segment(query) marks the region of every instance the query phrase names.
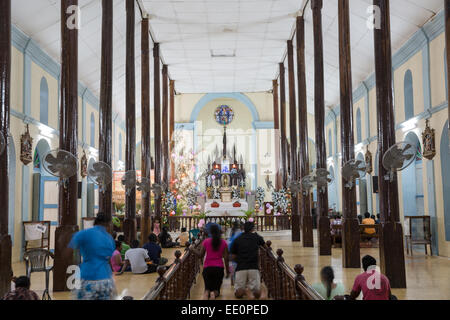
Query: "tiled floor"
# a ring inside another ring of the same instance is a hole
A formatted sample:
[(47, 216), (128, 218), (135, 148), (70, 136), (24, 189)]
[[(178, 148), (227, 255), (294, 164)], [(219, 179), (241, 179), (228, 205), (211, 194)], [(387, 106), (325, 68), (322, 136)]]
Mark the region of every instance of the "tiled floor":
[[(450, 299), (450, 259), (442, 257), (434, 257), (426, 256), (421, 252), (417, 252), (413, 257), (406, 256), (407, 289), (393, 289), (393, 293), (400, 299)], [(290, 265), (301, 264), (305, 267), (304, 275), (310, 284), (319, 281), (320, 270), (323, 266), (332, 265), (335, 271), (336, 280), (342, 282), (349, 293), (355, 276), (360, 273), (361, 269), (342, 269), (341, 249), (333, 249), (333, 256), (319, 257), (317, 248), (303, 248), (301, 243), (291, 243), (289, 232), (279, 232), (277, 233), (263, 233), (264, 239), (273, 241), (272, 248), (275, 250), (279, 248), (283, 248), (285, 261)], [(157, 274), (143, 275), (134, 275), (129, 272), (121, 276), (114, 276), (119, 293), (132, 296), (136, 299), (141, 299), (150, 289), (154, 285), (157, 278)], [(43, 291), (45, 280), (44, 274), (36, 273), (32, 275), (32, 289), (41, 295)], [(192, 299), (201, 299), (203, 291), (203, 281), (200, 274), (197, 283), (192, 289), (191, 294)], [(233, 291), (229, 279), (225, 279), (221, 299), (233, 299)], [(16, 276), (25, 274), (25, 267), (23, 263), (13, 264), (14, 273)], [(53, 298), (62, 300), (71, 299), (71, 295), (68, 291), (61, 293), (51, 293)], [(378, 259), (379, 255), (378, 249), (373, 248), (361, 249), (361, 255), (370, 254)], [(170, 258), (170, 263), (172, 262), (175, 249), (165, 249), (163, 255)]]

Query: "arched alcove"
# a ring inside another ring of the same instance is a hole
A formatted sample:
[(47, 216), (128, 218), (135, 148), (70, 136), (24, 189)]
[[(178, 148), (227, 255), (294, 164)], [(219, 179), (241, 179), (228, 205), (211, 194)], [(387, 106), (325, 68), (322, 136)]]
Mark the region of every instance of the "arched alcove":
[(328, 171), (329, 171), (332, 178), (333, 178), (333, 182), (328, 185), (328, 205), (330, 209), (333, 209), (338, 210), (337, 191), (337, 181), (336, 181), (334, 168), (333, 166), (329, 166)]
[(404, 77), (404, 105), (405, 117), (405, 121), (410, 119), (414, 117), (414, 103), (413, 82), (413, 78), (411, 70), (407, 70)]
[(47, 81), (45, 77), (41, 77), (40, 88), (40, 122), (46, 125), (48, 125), (49, 102), (49, 92), (48, 85)]
[(446, 241), (450, 241), (450, 153), (448, 131), (448, 120), (443, 127), (440, 146), (441, 166), (442, 181), (444, 208), (444, 223), (445, 237)]
[[(423, 165), (421, 157), (417, 156), (415, 161), (408, 167), (401, 172), (403, 203), (403, 212), (405, 216), (423, 215), (424, 213), (423, 177)], [(414, 132), (409, 132), (406, 137), (405, 140), (418, 148), (420, 154), (421, 147), (419, 139)]]
[(9, 215), (8, 222), (8, 231), (11, 236), (12, 243), (14, 246), (14, 237), (15, 215), (15, 198), (16, 176), (16, 153), (14, 142), (11, 136), (8, 140), (8, 156), (9, 168), (8, 166), (9, 174), (9, 186), (8, 217)]
[(356, 126), (357, 144), (358, 144), (362, 142), (362, 125), (361, 112), (360, 108), (358, 108), (356, 114)]
[[(367, 182), (365, 178), (361, 179), (357, 179), (356, 183), (357, 205), (357, 210), (358, 214), (364, 214), (364, 213), (369, 211), (368, 208), (368, 201), (367, 186)], [(365, 161), (364, 155), (361, 153), (359, 153), (356, 158), (356, 160)]]
[(328, 148), (328, 157), (330, 157), (333, 155), (333, 151), (332, 144), (333, 146), (332, 136), (332, 132), (330, 128), (328, 131), (328, 142), (327, 140)]
[(118, 142), (119, 145), (118, 150), (118, 155), (119, 161), (122, 161), (123, 157), (123, 146), (122, 135), (123, 134), (119, 133), (119, 137)]
[(95, 147), (95, 116), (93, 112), (92, 111), (90, 118), (90, 145), (93, 147)]

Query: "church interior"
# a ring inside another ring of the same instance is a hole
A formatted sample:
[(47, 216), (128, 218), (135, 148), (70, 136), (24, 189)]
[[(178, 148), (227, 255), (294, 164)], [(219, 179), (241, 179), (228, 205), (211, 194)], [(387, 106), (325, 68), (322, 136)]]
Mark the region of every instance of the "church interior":
[[(0, 201), (4, 209), (0, 211), (0, 298), (9, 292), (12, 278), (27, 275), (39, 299), (72, 300), (70, 281), (82, 257), (68, 245), (75, 233), (93, 228), (98, 212), (106, 216), (109, 234), (129, 244), (138, 239), (142, 248), (150, 234), (166, 229), (173, 240), (188, 232), (191, 247), (201, 247), (200, 229), (209, 223), (219, 224), (225, 240), (229, 238), (235, 223), (252, 222), (267, 244), (259, 250), (263, 300), (322, 300), (312, 285), (321, 281), (321, 268), (332, 266), (336, 282), (342, 283), (349, 295), (355, 278), (362, 272), (361, 257), (373, 255), (398, 300), (450, 300), (450, 107), (448, 103), (450, 74), (450, 0), (231, 0), (223, 1), (201, 0), (0, 0)], [(142, 300), (201, 300), (203, 294), (202, 261), (182, 242), (177, 247), (161, 249), (170, 267), (143, 276), (132, 273), (112, 274), (119, 296)], [(221, 300), (235, 300), (233, 282), (224, 278)]]

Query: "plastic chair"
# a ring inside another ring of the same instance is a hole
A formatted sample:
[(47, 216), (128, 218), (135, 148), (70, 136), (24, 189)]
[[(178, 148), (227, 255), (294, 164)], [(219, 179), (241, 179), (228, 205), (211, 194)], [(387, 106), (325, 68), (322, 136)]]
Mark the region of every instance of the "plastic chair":
[(45, 272), (46, 276), (46, 280), (44, 294), (43, 292), (42, 300), (51, 300), (49, 293), (49, 283), (50, 273), (53, 269), (53, 266), (47, 266), (47, 262), (49, 259), (49, 257), (54, 258), (54, 255), (50, 251), (43, 249), (30, 249), (24, 253), (24, 258), (26, 265), (26, 274), (29, 279), (31, 279), (31, 273), (36, 272)]
[(200, 231), (199, 229), (193, 229), (189, 231), (189, 241), (192, 243), (197, 237)]

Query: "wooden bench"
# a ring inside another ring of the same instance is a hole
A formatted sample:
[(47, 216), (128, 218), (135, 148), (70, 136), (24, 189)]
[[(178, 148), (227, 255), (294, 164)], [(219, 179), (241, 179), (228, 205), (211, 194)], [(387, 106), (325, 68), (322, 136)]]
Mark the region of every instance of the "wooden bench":
[[(366, 240), (376, 238), (374, 239), (379, 239), (379, 232), (380, 224), (370, 225), (361, 224), (359, 225), (360, 229), (360, 233), (361, 241), (365, 241)], [(339, 243), (338, 243), (337, 239), (341, 239), (342, 242), (342, 224), (335, 224), (331, 225), (331, 230), (334, 231), (331, 235), (332, 241), (332, 246), (333, 244), (336, 248)], [(365, 230), (367, 229), (375, 229), (375, 233), (371, 234), (366, 233)]]

